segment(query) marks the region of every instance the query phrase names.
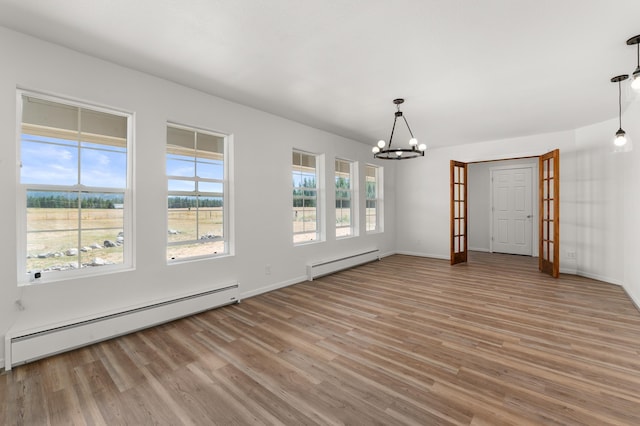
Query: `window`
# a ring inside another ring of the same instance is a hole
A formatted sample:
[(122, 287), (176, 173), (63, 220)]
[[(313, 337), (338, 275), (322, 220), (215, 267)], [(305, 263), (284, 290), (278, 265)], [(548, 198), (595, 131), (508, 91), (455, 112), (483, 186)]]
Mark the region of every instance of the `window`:
[(215, 256), (228, 254), (228, 212), (226, 195), (228, 191), (227, 184), (227, 137), (220, 134), (177, 125), (168, 125), (167, 132), (166, 168), (168, 179), (168, 200), (167, 261), (172, 261)]
[(21, 113), (20, 148), (20, 185), (18, 206), (21, 210), (18, 265), (20, 281), (59, 279), (85, 274), (94, 274), (133, 266), (132, 258), (130, 214), (131, 210), (130, 193), (129, 123), (132, 115), (20, 91), (17, 96)]
[(366, 168), (365, 180), (366, 186), (366, 231), (371, 232), (382, 231), (382, 205), (383, 201), (382, 192), (382, 168), (377, 166), (367, 165)]
[(354, 206), (357, 204), (353, 194), (355, 194), (353, 185), (356, 180), (354, 177), (354, 163), (347, 160), (335, 159), (335, 196), (336, 218), (336, 238), (346, 237), (355, 235), (355, 225), (357, 216), (354, 212)]
[(293, 150), (292, 160), (293, 200), (293, 240), (294, 244), (316, 241), (320, 240), (320, 222), (318, 188), (319, 177), (318, 166), (320, 156)]

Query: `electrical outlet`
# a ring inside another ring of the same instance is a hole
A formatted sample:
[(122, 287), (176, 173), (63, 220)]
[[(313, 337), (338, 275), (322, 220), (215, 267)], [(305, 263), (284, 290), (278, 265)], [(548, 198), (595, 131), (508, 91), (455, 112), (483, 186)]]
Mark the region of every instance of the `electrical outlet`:
[(572, 251), (568, 251), (567, 254), (567, 259), (576, 259), (576, 252)]
[(271, 266), (270, 264), (266, 264), (265, 267), (265, 275), (270, 275), (271, 273)]

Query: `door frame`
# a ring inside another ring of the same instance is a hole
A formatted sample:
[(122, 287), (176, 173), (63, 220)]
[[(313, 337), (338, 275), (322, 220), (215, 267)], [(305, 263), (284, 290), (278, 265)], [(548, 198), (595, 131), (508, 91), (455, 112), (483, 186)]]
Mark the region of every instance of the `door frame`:
[[(559, 148), (546, 153), (526, 155), (509, 158), (501, 158), (490, 160), (483, 160), (463, 162), (461, 161), (450, 160), (450, 185), (453, 189), (453, 173), (454, 162), (463, 165), (466, 173), (469, 164), (510, 160), (529, 159), (537, 159), (539, 166), (538, 170), (539, 178), (539, 188), (542, 188), (542, 157), (550, 155), (554, 155), (554, 176), (558, 177), (554, 181), (557, 198), (555, 215), (554, 240), (554, 261), (552, 270), (549, 273), (556, 278), (559, 276), (559, 247), (560, 243), (559, 232), (559, 200), (560, 188), (559, 179), (560, 173)], [(452, 265), (467, 262), (467, 252), (465, 246), (464, 259), (457, 261), (454, 258), (454, 233), (453, 190), (450, 192), (450, 230), (450, 238), (451, 244), (450, 249), (451, 255), (450, 260)], [(539, 228), (538, 240), (539, 246), (538, 256), (541, 260), (542, 232), (542, 216), (538, 216)], [(468, 216), (465, 211), (464, 222), (465, 233), (468, 233)], [(539, 269), (543, 272), (547, 272), (542, 269), (542, 264), (539, 260)], [(538, 193), (539, 201), (542, 193), (539, 189)], [(540, 202), (539, 209), (542, 209), (542, 202)]]
[[(538, 257), (539, 249), (539, 226), (535, 226), (538, 224), (539, 210), (538, 206), (539, 202), (538, 191), (539, 193), (538, 176), (538, 169), (539, 161), (535, 162), (492, 167), (489, 169), (490, 175), (490, 183), (489, 187), (491, 212), (490, 213), (490, 231), (489, 252), (493, 253), (493, 224), (494, 220), (493, 197), (493, 173), (500, 170), (521, 169), (531, 169), (531, 201), (532, 215), (531, 256)], [(495, 160), (498, 161), (514, 161), (510, 159), (505, 160)]]

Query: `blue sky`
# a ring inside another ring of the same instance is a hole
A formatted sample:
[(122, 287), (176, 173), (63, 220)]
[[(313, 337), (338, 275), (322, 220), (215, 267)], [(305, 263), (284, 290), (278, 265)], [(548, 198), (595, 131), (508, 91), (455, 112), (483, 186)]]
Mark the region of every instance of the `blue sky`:
[(126, 184), (126, 149), (124, 148), (85, 143), (78, 150), (78, 143), (73, 141), (28, 135), (23, 135), (21, 146), (21, 183), (27, 184), (73, 185), (78, 183), (78, 156), (81, 156), (81, 184), (88, 186), (114, 188), (124, 188)]

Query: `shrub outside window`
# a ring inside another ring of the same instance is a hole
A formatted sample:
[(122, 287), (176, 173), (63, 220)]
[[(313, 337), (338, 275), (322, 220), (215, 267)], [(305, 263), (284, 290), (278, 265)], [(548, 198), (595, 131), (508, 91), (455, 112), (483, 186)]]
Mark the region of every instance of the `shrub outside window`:
[(228, 193), (227, 165), (227, 136), (212, 132), (173, 124), (167, 126), (167, 143), (166, 164), (168, 183), (167, 219), (168, 224), (167, 237), (167, 261), (172, 261), (217, 256), (229, 253), (228, 236), (228, 211), (226, 197)]
[(23, 91), (18, 91), (18, 102), (21, 115), (20, 138), (20, 177), (18, 206), (22, 209), (19, 231), (19, 282), (58, 280), (86, 274), (98, 274), (132, 267), (130, 171), (130, 114)]

